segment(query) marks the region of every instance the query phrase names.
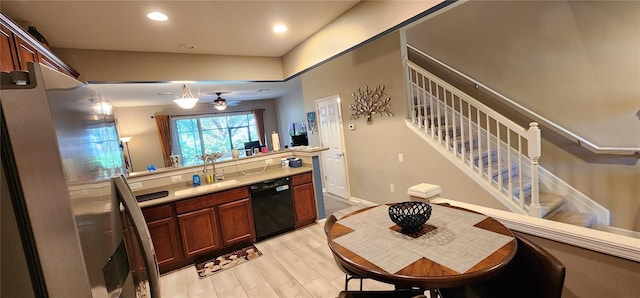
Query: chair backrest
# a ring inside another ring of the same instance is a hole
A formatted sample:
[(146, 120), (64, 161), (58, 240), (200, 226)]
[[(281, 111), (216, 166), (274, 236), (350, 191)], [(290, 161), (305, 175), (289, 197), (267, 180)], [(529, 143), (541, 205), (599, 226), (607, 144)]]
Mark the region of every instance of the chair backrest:
[(507, 266), (505, 270), (492, 279), (482, 282), (468, 285), (464, 287), (439, 289), (443, 298), (508, 298), (506, 297), (533, 298), (561, 298), (565, 275), (565, 267), (558, 259), (539, 246), (523, 237), (516, 235), (517, 245), (517, 251), (514, 258)]
[(513, 266), (510, 266), (506, 273), (511, 275), (520, 279), (518, 283), (524, 282), (527, 288), (538, 292), (543, 297), (561, 297), (565, 278), (566, 270), (565, 266), (555, 257), (538, 245), (523, 237), (516, 235), (518, 246), (517, 252)]
[(326, 220), (324, 227), (325, 235), (328, 236), (330, 230), (333, 225), (337, 220), (337, 219), (334, 215), (330, 215)]

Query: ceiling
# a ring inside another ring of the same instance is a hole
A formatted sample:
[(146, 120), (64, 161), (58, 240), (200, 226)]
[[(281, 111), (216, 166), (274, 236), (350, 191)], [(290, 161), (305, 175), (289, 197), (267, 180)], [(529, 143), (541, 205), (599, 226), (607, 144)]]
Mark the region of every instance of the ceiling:
[[(49, 1), (3, 0), (0, 4), (0, 10), (24, 28), (34, 26), (46, 39), (51, 48), (97, 49), (105, 50), (226, 55), (272, 57), (281, 57), (359, 2), (355, 0), (309, 1), (85, 1)], [(170, 104), (173, 99), (181, 94), (181, 82), (167, 83), (130, 84), (100, 84), (95, 86), (115, 106)], [(200, 89), (206, 101), (214, 101), (216, 91), (228, 92), (222, 96), (227, 99), (242, 100), (276, 98), (296, 88), (297, 80), (284, 83), (273, 82), (263, 83), (231, 82), (188, 82), (192, 93)], [(158, 22), (147, 19), (146, 14), (153, 11), (161, 11), (170, 18), (165, 22)], [(271, 28), (277, 23), (283, 23), (290, 29), (283, 34), (275, 34)], [(158, 96), (172, 91), (175, 96)], [(269, 89), (269, 91), (256, 92), (261, 89)]]

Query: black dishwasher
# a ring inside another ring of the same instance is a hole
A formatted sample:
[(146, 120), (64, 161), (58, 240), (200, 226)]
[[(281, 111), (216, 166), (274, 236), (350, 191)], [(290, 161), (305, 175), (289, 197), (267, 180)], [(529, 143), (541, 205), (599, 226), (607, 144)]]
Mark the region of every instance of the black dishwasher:
[(288, 231), (293, 230), (295, 226), (295, 218), (294, 209), (290, 185), (290, 177), (261, 182), (250, 186), (252, 205), (256, 235), (257, 240), (261, 240)]

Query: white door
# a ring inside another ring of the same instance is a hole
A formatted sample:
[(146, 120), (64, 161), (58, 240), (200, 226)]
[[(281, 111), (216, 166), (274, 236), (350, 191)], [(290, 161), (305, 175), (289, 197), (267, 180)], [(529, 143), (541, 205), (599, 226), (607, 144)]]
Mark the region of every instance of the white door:
[(330, 149), (323, 152), (322, 155), (324, 166), (325, 175), (326, 191), (330, 193), (343, 198), (347, 198), (347, 186), (346, 165), (344, 152), (340, 103), (340, 99), (339, 95), (334, 95), (317, 101), (319, 130), (321, 145)]

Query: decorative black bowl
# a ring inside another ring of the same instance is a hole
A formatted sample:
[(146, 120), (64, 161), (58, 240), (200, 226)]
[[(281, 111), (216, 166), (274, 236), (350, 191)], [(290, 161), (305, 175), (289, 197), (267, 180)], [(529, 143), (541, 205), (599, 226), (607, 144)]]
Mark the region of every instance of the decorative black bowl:
[(402, 228), (403, 232), (415, 232), (421, 230), (422, 226), (430, 217), (432, 208), (428, 203), (416, 201), (409, 201), (405, 202), (401, 202), (390, 206), (388, 211), (391, 220)]

